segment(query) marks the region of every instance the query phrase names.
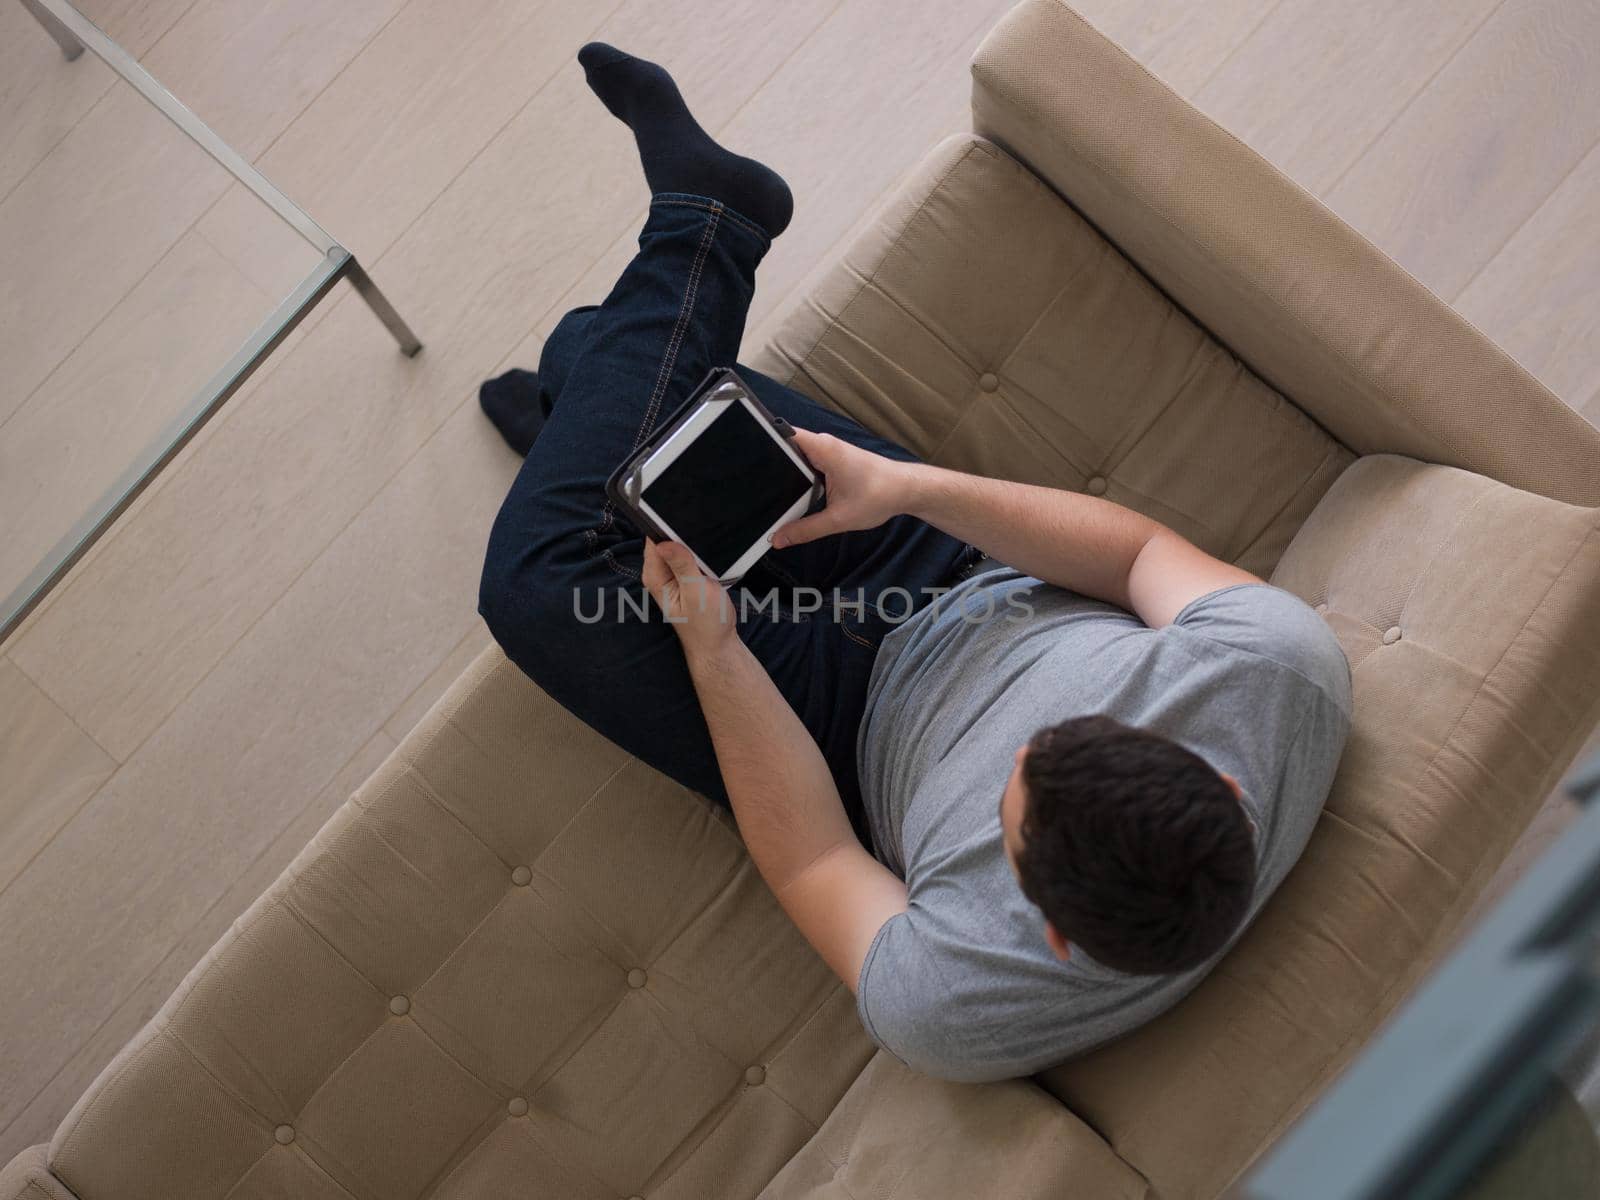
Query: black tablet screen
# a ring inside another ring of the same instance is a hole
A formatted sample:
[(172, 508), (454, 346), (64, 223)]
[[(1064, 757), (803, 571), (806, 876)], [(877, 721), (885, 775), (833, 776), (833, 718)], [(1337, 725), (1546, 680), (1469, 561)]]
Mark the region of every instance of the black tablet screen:
[(700, 559), (721, 576), (811, 487), (811, 483), (743, 403), (733, 402), (651, 483), (642, 490), (641, 497)]

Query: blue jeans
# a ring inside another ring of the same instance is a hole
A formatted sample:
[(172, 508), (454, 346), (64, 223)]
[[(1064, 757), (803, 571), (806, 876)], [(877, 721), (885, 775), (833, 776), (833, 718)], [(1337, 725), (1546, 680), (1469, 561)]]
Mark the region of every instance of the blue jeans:
[[(735, 363), (754, 286), (754, 273), (771, 242), (755, 225), (713, 199), (666, 193), (653, 198), (636, 255), (602, 304), (567, 313), (544, 346), (538, 372), (541, 402), (549, 416), (493, 524), (482, 577), (479, 610), (508, 657), (557, 702), (604, 736), (680, 783), (726, 805), (727, 799), (708, 731), (676, 635), (646, 600), (640, 578), (643, 538), (607, 501), (605, 479), (713, 368)], [(968, 548), (918, 519), (900, 516), (880, 527), (768, 553), (731, 592), (737, 608), (743, 590), (777, 601), (740, 617), (738, 633), (821, 748), (858, 835), (867, 843), (856, 765), (856, 742), (877, 645), (907, 609), (927, 603), (926, 589), (947, 584)], [(797, 427), (826, 432), (899, 460), (911, 453), (751, 369), (736, 368), (770, 411)], [(869, 601), (862, 609), (808, 611), (817, 597), (796, 589)], [(890, 587), (906, 590), (893, 595), (880, 612), (872, 601)]]

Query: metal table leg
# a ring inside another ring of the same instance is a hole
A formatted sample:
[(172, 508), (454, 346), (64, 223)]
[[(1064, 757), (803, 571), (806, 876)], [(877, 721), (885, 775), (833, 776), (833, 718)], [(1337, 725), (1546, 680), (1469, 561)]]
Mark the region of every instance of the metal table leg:
[(348, 255), (342, 271), (357, 292), (397, 341), (403, 353), (408, 357), (413, 357), (422, 349), (422, 344), (353, 255)]
[(20, 0), (23, 5), (45, 29), (59, 45), (67, 61), (74, 61), (83, 54), (85, 48), (84, 44), (48, 10), (36, 0)]

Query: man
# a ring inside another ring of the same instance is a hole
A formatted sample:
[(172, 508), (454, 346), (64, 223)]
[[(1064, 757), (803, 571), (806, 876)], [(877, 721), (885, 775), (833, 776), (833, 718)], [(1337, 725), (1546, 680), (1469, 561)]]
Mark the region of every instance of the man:
[[(942, 471), (748, 368), (737, 368), (827, 479), (827, 503), (779, 532), (774, 549), (730, 592), (702, 577), (682, 546), (647, 544), (606, 502), (603, 480), (710, 369), (734, 362), (759, 260), (792, 214), (790, 191), (771, 169), (723, 150), (694, 121), (665, 70), (594, 43), (579, 52), (591, 88), (633, 130), (653, 198), (637, 254), (602, 305), (569, 313), (545, 345), (539, 368), (485, 383), (481, 402), (511, 444), (528, 456), (490, 535), (479, 608), (506, 654), (560, 703), (633, 754), (732, 809), (752, 859), (793, 922), (856, 995), (862, 1022), (876, 1041), (913, 1067), (951, 1079), (982, 1080), (1030, 1073), (1134, 1028), (1179, 1000), (1238, 936), (1302, 851), (1330, 785), (1350, 721), (1350, 669), (1329, 629), (1302, 601), (1206, 554), (1157, 522), (1103, 499)], [(592, 597), (643, 583), (655, 599), (650, 620), (633, 619)], [(778, 610), (741, 611), (744, 593), (779, 596)]]

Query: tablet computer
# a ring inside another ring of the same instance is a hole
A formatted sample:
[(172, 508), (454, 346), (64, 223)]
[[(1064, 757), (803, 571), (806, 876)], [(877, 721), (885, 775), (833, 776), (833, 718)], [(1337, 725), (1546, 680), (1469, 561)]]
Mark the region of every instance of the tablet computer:
[(789, 424), (771, 415), (733, 370), (720, 368), (712, 373), (653, 437), (614, 472), (606, 486), (611, 499), (637, 526), (654, 539), (680, 541), (693, 554), (704, 573), (725, 583), (736, 581), (769, 549), (775, 530), (804, 514), (822, 493), (823, 481), (792, 442)]

